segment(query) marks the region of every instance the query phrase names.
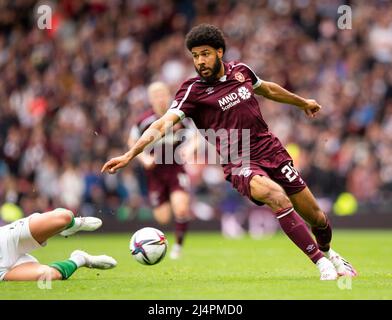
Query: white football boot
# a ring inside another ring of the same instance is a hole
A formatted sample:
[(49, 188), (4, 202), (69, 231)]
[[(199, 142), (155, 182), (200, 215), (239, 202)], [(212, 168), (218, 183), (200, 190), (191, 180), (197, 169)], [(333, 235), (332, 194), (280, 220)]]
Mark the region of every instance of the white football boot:
[(320, 280), (324, 281), (335, 280), (338, 278), (338, 274), (334, 266), (331, 261), (329, 261), (325, 256), (317, 261), (316, 265), (318, 268), (320, 272)]
[(105, 255), (100, 255), (96, 256), (90, 255), (87, 253), (83, 251), (79, 250), (76, 250), (71, 253), (70, 259), (77, 262), (78, 267), (79, 267), (83, 266), (88, 268), (103, 269), (110, 269), (114, 268), (117, 264), (117, 261), (113, 258), (109, 256)]
[(182, 246), (176, 243), (177, 244), (174, 244), (170, 253), (170, 258), (174, 260), (176, 260), (180, 258), (181, 256)]
[(59, 234), (62, 236), (67, 237), (76, 233), (76, 232), (83, 231), (94, 231), (98, 229), (102, 224), (102, 220), (98, 218), (94, 217), (75, 217), (74, 220), (74, 225), (68, 229), (64, 230)]
[(331, 249), (329, 251), (325, 253), (326, 257), (330, 260), (336, 269), (339, 276), (345, 276), (354, 277), (358, 275), (357, 271), (356, 271), (352, 265), (337, 253)]

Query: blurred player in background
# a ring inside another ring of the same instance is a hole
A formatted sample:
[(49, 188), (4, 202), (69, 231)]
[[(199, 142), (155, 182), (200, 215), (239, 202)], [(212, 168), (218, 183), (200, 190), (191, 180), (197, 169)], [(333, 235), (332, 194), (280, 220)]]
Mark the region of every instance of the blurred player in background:
[(93, 217), (74, 218), (74, 214), (69, 210), (59, 208), (52, 211), (41, 213), (36, 213), (7, 225), (0, 227), (0, 280), (13, 281), (61, 280), (67, 280), (79, 267), (84, 267), (100, 269), (107, 269), (114, 268), (117, 263), (113, 258), (105, 255), (95, 256), (90, 255), (84, 251), (78, 250), (73, 251), (67, 260), (55, 262), (49, 265), (43, 265), (39, 263), (37, 259), (30, 255), (29, 253), (46, 245), (47, 240), (57, 234), (67, 237), (79, 231), (93, 231), (99, 228), (103, 224), (100, 219)]
[[(173, 211), (175, 223), (175, 243), (172, 247), (170, 254), (171, 259), (177, 259), (180, 257), (185, 235), (187, 231), (190, 218), (190, 211), (189, 178), (186, 173), (183, 165), (175, 162), (171, 164), (165, 164), (165, 152), (173, 152), (177, 144), (173, 138), (168, 136), (161, 140), (161, 148), (156, 148), (154, 153), (143, 152), (139, 154), (138, 159), (142, 164), (145, 170), (147, 180), (149, 197), (153, 210), (154, 217), (158, 223), (165, 225), (169, 223), (171, 219), (171, 212)], [(148, 98), (151, 108), (143, 114), (141, 116), (131, 130), (128, 145), (131, 148), (150, 125), (165, 114), (171, 102), (171, 96), (170, 91), (167, 85), (161, 82), (154, 82), (148, 88)], [(180, 124), (177, 124), (172, 132), (185, 127)], [(164, 149), (172, 142), (176, 145), (168, 146), (169, 150)], [(159, 163), (155, 163), (157, 159), (160, 159)]]
[[(125, 166), (149, 145), (160, 138), (155, 136), (157, 131), (162, 136), (171, 127), (186, 117), (191, 117), (198, 129), (208, 129), (229, 131), (236, 128), (239, 132), (239, 137), (236, 143), (249, 143), (249, 154), (240, 154), (239, 159), (250, 158), (246, 168), (242, 163), (229, 162), (222, 165), (226, 178), (240, 193), (259, 205), (267, 204), (275, 214), (282, 229), (298, 248), (302, 250), (318, 268), (321, 275), (319, 280), (335, 280), (340, 275), (356, 276), (356, 272), (350, 264), (330, 248), (332, 232), (327, 216), (322, 212), (313, 195), (293, 165), (292, 159), (279, 140), (269, 130), (263, 118), (255, 95), (261, 95), (272, 100), (296, 106), (311, 118), (322, 108), (315, 100), (303, 98), (288, 91), (275, 83), (262, 80), (245, 64), (238, 62), (226, 63), (222, 61), (226, 46), (222, 32), (213, 25), (203, 24), (193, 28), (186, 36), (186, 45), (193, 57), (194, 66), (199, 76), (185, 81), (177, 93), (171, 107), (165, 115), (153, 123), (126, 154), (109, 160), (101, 170), (113, 173)], [(216, 148), (220, 154), (221, 146), (234, 147), (230, 142), (217, 141)], [(244, 130), (249, 130), (249, 141), (241, 141)], [(303, 219), (309, 223), (316, 240), (311, 235)], [(236, 150), (242, 150), (241, 146), (237, 146)]]

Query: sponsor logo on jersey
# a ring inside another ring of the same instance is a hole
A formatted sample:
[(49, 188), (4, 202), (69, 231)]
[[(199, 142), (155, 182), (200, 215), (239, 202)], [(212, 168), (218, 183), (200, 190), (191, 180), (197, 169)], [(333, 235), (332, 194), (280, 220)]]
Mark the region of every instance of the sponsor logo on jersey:
[(222, 109), (224, 111), (229, 109), (242, 101), (240, 100), (246, 100), (250, 98), (251, 96), (249, 89), (244, 86), (242, 86), (235, 92), (230, 93), (224, 97), (218, 100), (219, 105)]
[(246, 100), (250, 98), (251, 96), (251, 94), (249, 90), (245, 87), (241, 87), (240, 89), (239, 87), (238, 93), (240, 97), (244, 100)]
[(306, 247), (306, 251), (310, 253), (311, 251), (315, 249), (315, 245), (313, 244), (311, 244)]
[(208, 87), (205, 92), (208, 94), (210, 94), (214, 92), (214, 87)]
[(250, 167), (245, 167), (247, 168), (242, 168), (239, 174), (241, 177), (241, 175), (245, 177), (249, 177), (252, 173), (252, 169), (251, 171)]

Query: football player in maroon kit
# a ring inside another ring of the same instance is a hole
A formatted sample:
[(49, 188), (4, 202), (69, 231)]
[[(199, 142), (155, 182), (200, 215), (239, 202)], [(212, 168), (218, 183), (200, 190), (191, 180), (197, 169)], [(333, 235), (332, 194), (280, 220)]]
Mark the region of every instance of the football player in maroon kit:
[[(199, 76), (185, 81), (178, 91), (168, 112), (150, 126), (128, 152), (105, 163), (101, 172), (115, 173), (119, 169), (125, 166), (148, 146), (164, 135), (169, 128), (186, 117), (191, 117), (199, 130), (213, 129), (217, 132), (237, 130), (237, 137), (235, 141), (217, 141), (216, 148), (221, 155), (223, 149), (233, 148), (241, 151), (246, 143), (249, 147), (240, 153), (238, 157), (229, 157), (222, 165), (227, 180), (242, 194), (259, 205), (267, 204), (276, 215), (282, 229), (298, 248), (302, 250), (319, 269), (321, 280), (334, 280), (341, 276), (355, 276), (356, 272), (351, 264), (330, 248), (332, 232), (327, 216), (320, 208), (311, 192), (293, 165), (292, 159), (281, 143), (269, 130), (263, 118), (255, 95), (261, 95), (268, 99), (296, 106), (312, 119), (322, 107), (313, 99), (306, 99), (288, 91), (277, 84), (260, 79), (247, 64), (239, 62), (222, 62), (226, 46), (222, 32), (215, 26), (203, 23), (193, 28), (186, 36), (186, 45), (193, 57), (194, 66)], [(309, 224), (314, 235), (314, 241), (304, 220)]]
[[(176, 259), (180, 258), (185, 235), (187, 231), (190, 218), (190, 209), (189, 178), (185, 170), (183, 165), (175, 162), (171, 163), (165, 163), (164, 155), (168, 152), (173, 152), (176, 145), (167, 146), (171, 143), (177, 144), (173, 137), (165, 137), (166, 139), (161, 143), (160, 148), (155, 148), (154, 153), (143, 152), (138, 155), (138, 159), (144, 167), (147, 180), (149, 198), (153, 209), (154, 218), (162, 225), (169, 224), (171, 216), (171, 211), (173, 211), (175, 223), (175, 243), (172, 247), (170, 254), (171, 259)], [(148, 88), (148, 98), (151, 108), (140, 116), (132, 128), (128, 142), (130, 149), (150, 125), (166, 113), (172, 97), (168, 86), (161, 82), (153, 82)], [(179, 122), (173, 129), (173, 134), (178, 129), (184, 128)]]

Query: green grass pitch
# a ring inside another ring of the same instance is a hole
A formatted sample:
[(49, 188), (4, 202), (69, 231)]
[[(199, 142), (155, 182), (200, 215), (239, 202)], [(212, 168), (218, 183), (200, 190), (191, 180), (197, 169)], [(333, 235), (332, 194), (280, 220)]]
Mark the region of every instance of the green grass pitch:
[[(206, 299), (222, 300), (231, 299), (376, 299), (392, 299), (392, 231), (342, 231), (334, 232), (333, 247), (351, 262), (360, 273), (359, 277), (353, 279), (349, 290), (347, 281), (341, 284), (346, 290), (340, 289), (336, 281), (320, 282), (317, 268), (282, 233), (268, 239), (256, 240), (247, 237), (237, 240), (225, 239), (218, 233), (191, 233), (187, 236), (183, 258), (177, 261), (171, 261), (167, 256), (160, 264), (153, 266), (143, 266), (136, 262), (129, 253), (128, 246), (130, 234), (90, 235), (78, 235), (65, 239), (58, 237), (50, 240), (46, 248), (36, 251), (34, 255), (43, 263), (48, 263), (68, 257), (70, 252), (77, 248), (85, 250), (92, 254), (108, 254), (117, 259), (118, 265), (115, 269), (105, 271), (83, 268), (77, 271), (69, 280), (53, 282), (50, 290), (39, 289), (36, 282), (0, 282), (0, 299), (111, 299), (150, 300), (171, 299), (175, 300)], [(173, 242), (173, 235), (168, 233), (169, 245)]]

